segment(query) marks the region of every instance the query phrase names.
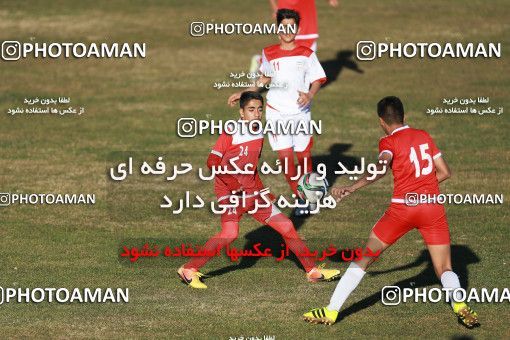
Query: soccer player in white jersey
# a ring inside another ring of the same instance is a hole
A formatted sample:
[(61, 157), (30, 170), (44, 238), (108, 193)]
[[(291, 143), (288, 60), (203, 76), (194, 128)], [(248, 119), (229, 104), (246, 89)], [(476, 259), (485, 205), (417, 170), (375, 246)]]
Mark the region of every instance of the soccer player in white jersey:
[[(296, 43), (299, 45), (303, 45), (311, 49), (315, 52), (317, 52), (317, 39), (319, 38), (318, 27), (318, 20), (315, 0), (268, 0), (273, 13), (273, 19), (276, 18), (277, 10), (283, 8), (295, 10), (300, 16), (300, 22), (299, 33), (296, 37)], [(252, 56), (249, 72), (252, 73), (256, 72), (259, 68), (261, 63), (261, 55), (259, 54)], [(329, 5), (332, 7), (338, 7), (338, 0), (328, 0)]]
[[(302, 121), (308, 124), (311, 119), (311, 101), (326, 80), (326, 75), (314, 52), (308, 47), (296, 44), (296, 34), (289, 30), (279, 35), (280, 44), (270, 46), (263, 49), (262, 54), (261, 75), (254, 86), (243, 91), (232, 94), (228, 99), (228, 104), (232, 106), (238, 101), (242, 93), (246, 91), (256, 91), (267, 84), (272, 83), (267, 95), (266, 114), (266, 121), (271, 121), (274, 126), (280, 125), (278, 121), (285, 125), (290, 123), (297, 127), (298, 122)], [(294, 162), (296, 156), (302, 174), (312, 172), (311, 150), (313, 143), (313, 138), (310, 132), (289, 131), (290, 133), (279, 134), (270, 132), (268, 138), (272, 149), (277, 152), (281, 164), (286, 166), (285, 175), (291, 189), (297, 196), (297, 170)], [(286, 27), (293, 25), (299, 27), (300, 17), (296, 11), (287, 9), (279, 9), (277, 13), (277, 24)], [(296, 210), (296, 212), (307, 213), (302, 210)]]

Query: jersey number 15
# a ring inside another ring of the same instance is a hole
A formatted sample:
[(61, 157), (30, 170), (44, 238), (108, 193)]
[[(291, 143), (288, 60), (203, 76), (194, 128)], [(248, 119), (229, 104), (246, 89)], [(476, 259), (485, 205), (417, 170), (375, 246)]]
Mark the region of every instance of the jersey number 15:
[[(410, 160), (413, 164), (415, 168), (415, 177), (417, 178), (423, 175), (427, 175), (431, 173), (433, 169), (433, 162), (432, 157), (428, 151), (429, 147), (428, 143), (423, 144), (419, 144), (420, 158), (419, 160), (415, 147), (410, 147)], [(424, 168), (420, 168), (420, 160), (428, 162)]]

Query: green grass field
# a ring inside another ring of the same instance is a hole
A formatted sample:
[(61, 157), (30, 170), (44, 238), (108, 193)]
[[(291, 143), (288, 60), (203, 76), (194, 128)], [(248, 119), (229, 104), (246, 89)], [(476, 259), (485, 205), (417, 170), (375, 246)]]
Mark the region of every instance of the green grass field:
[[(440, 287), (430, 268), (419, 232), (413, 231), (385, 253), (346, 303), (343, 320), (329, 328), (302, 322), (301, 313), (327, 303), (336, 283), (309, 284), (301, 268), (291, 261), (261, 260), (209, 278), (207, 291), (192, 290), (180, 283), (175, 272), (182, 261), (144, 259), (132, 264), (119, 259), (120, 245), (127, 242), (204, 240), (219, 230), (219, 218), (204, 210), (187, 211), (177, 217), (158, 208), (162, 194), (180, 195), (186, 190), (213, 199), (213, 185), (188, 174), (172, 183), (156, 178), (115, 183), (108, 179), (108, 170), (127, 155), (150, 160), (164, 154), (169, 163), (189, 162), (202, 167), (215, 139), (209, 135), (185, 140), (176, 136), (176, 121), (180, 116), (201, 119), (229, 119), (238, 113), (225, 104), (231, 89), (214, 90), (213, 83), (227, 79), (230, 72), (245, 71), (253, 54), (277, 40), (271, 36), (208, 36), (195, 39), (188, 34), (191, 21), (242, 22), (271, 22), (267, 1), (63, 1), (1, 1), (0, 6), (0, 39), (41, 42), (147, 42), (148, 49), (146, 59), (32, 59), (0, 63), (0, 192), (43, 193), (96, 193), (98, 202), (92, 206), (44, 206), (16, 205), (0, 208), (0, 286), (7, 287), (130, 287), (129, 304), (5, 304), (0, 307), (1, 338), (128, 338), (157, 337), (222, 338), (270, 335), (282, 339), (343, 338), (450, 338), (455, 337), (510, 338), (508, 304), (475, 304), (483, 327), (469, 331), (458, 324), (446, 303), (409, 303), (394, 307), (383, 306), (377, 295), (385, 285)], [(320, 30), (318, 58), (332, 67), (337, 78), (316, 96), (312, 117), (323, 120), (324, 133), (315, 140), (314, 155), (319, 159), (374, 159), (381, 133), (375, 112), (376, 101), (389, 94), (403, 98), (409, 124), (430, 131), (454, 173), (440, 188), (447, 193), (501, 193), (510, 198), (509, 163), (510, 158), (509, 115), (470, 116), (460, 115), (427, 116), (426, 108), (440, 106), (443, 98), (490, 97), (490, 105), (510, 110), (508, 63), (510, 33), (508, 1), (341, 1), (339, 9), (330, 9), (325, 1), (317, 0)], [(509, 287), (509, 214), (508, 203), (492, 206), (448, 205), (447, 210), (452, 236), (454, 269), (470, 287)], [(342, 202), (336, 209), (297, 223), (301, 235), (315, 245), (360, 246), (391, 198), (391, 175)], [(499, 59), (380, 59), (366, 63), (348, 57), (358, 40), (428, 42), (502, 42), (504, 56)], [(27, 115), (10, 116), (7, 109), (23, 105), (24, 98), (70, 96), (73, 105), (86, 107), (82, 116)], [(239, 247), (263, 233), (256, 222), (246, 217), (241, 224)], [(276, 194), (289, 194), (282, 175), (261, 178)], [(208, 273), (232, 264), (226, 259), (215, 259), (203, 269)], [(275, 159), (267, 142), (262, 157)], [(338, 178), (335, 184), (348, 184), (347, 178)], [(329, 262), (343, 270), (348, 265)], [(274, 239), (275, 234), (268, 232), (265, 239)], [(353, 64), (364, 72), (353, 72)], [(391, 270), (408, 265), (406, 270)]]

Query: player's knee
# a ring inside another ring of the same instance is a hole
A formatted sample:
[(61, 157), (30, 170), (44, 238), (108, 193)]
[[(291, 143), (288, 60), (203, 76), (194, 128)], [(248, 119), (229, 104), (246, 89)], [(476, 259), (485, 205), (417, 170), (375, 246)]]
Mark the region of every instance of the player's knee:
[(230, 243), (237, 239), (238, 237), (238, 231), (236, 230), (227, 230), (221, 232), (221, 238)]

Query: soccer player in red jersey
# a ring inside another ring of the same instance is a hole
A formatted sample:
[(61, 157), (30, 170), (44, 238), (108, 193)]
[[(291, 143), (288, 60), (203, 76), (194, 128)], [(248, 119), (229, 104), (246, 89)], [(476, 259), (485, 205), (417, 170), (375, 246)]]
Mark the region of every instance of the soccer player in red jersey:
[[(377, 110), (380, 124), (386, 135), (379, 142), (379, 161), (378, 170), (382, 170), (387, 164), (392, 169), (394, 180), (394, 191), (390, 206), (372, 229), (366, 246), (372, 250), (382, 252), (415, 227), (421, 234), (430, 253), (434, 270), (442, 285), (448, 291), (452, 307), (460, 322), (469, 328), (479, 325), (476, 313), (469, 308), (465, 302), (458, 302), (462, 297), (453, 295), (462, 293), (454, 290), (460, 288), (459, 277), (452, 271), (449, 228), (444, 207), (430, 199), (439, 193), (439, 183), (450, 177), (450, 170), (433, 140), (426, 131), (412, 128), (404, 124), (404, 108), (398, 97), (385, 97), (378, 103)], [(340, 280), (327, 307), (314, 309), (304, 315), (305, 320), (315, 323), (331, 324), (335, 322), (339, 311), (345, 301), (360, 282), (370, 264), (374, 261), (374, 257), (366, 257), (361, 260), (352, 262)], [(366, 175), (350, 186), (332, 188), (332, 195), (339, 200), (372, 183), (385, 175), (385, 171), (369, 181)], [(423, 200), (416, 197), (427, 197)]]
[[(260, 87), (269, 83), (274, 84), (282, 84), (286, 86), (275, 86), (270, 88), (267, 95), (266, 114), (266, 121), (274, 123), (274, 127), (279, 123), (296, 126), (304, 122), (308, 127), (311, 120), (311, 106), (313, 98), (326, 80), (326, 75), (314, 52), (307, 47), (296, 45), (296, 35), (291, 32), (279, 34), (280, 44), (274, 45), (264, 48), (262, 54), (261, 75), (254, 86), (245, 91), (257, 91)], [(277, 152), (281, 164), (286, 166), (285, 176), (292, 191), (298, 196), (297, 183), (299, 178), (294, 159), (297, 158), (301, 171), (301, 175), (312, 171), (311, 149), (313, 145), (313, 137), (310, 131), (295, 131), (289, 131), (273, 133), (269, 132), (268, 137), (271, 148)], [(297, 12), (287, 9), (279, 9), (277, 15), (277, 25), (300, 25), (300, 17)], [(232, 106), (241, 96), (242, 91), (233, 94), (229, 97), (228, 104)], [(296, 212), (303, 211), (297, 208)]]
[[(312, 282), (333, 280), (339, 276), (339, 270), (327, 269), (316, 267), (314, 258), (307, 256), (301, 256), (297, 254), (309, 254), (308, 249), (297, 233), (291, 220), (284, 215), (273, 203), (267, 207), (259, 207), (267, 202), (259, 194), (264, 187), (256, 170), (263, 145), (263, 134), (250, 133), (249, 129), (239, 129), (230, 134), (223, 133), (218, 139), (207, 159), (207, 166), (211, 168), (220, 166), (229, 170), (235, 170), (231, 162), (235, 158), (235, 165), (241, 169), (254, 169), (253, 174), (216, 174), (214, 181), (214, 189), (219, 203), (228, 203), (231, 195), (244, 195), (246, 202), (241, 206), (230, 208), (221, 215), (221, 231), (206, 242), (204, 249), (205, 253), (210, 254), (228, 245), (238, 237), (240, 219), (247, 212), (254, 210), (256, 203), (259, 208), (251, 215), (259, 222), (270, 226), (280, 233), (290, 250), (295, 253), (306, 271), (307, 279)], [(260, 121), (263, 107), (263, 98), (258, 92), (244, 92), (240, 98), (240, 124), (246, 124), (251, 121)], [(195, 257), (178, 269), (178, 273), (182, 281), (194, 288), (208, 288), (202, 281), (203, 275), (198, 270), (210, 260), (210, 255), (201, 257)]]

